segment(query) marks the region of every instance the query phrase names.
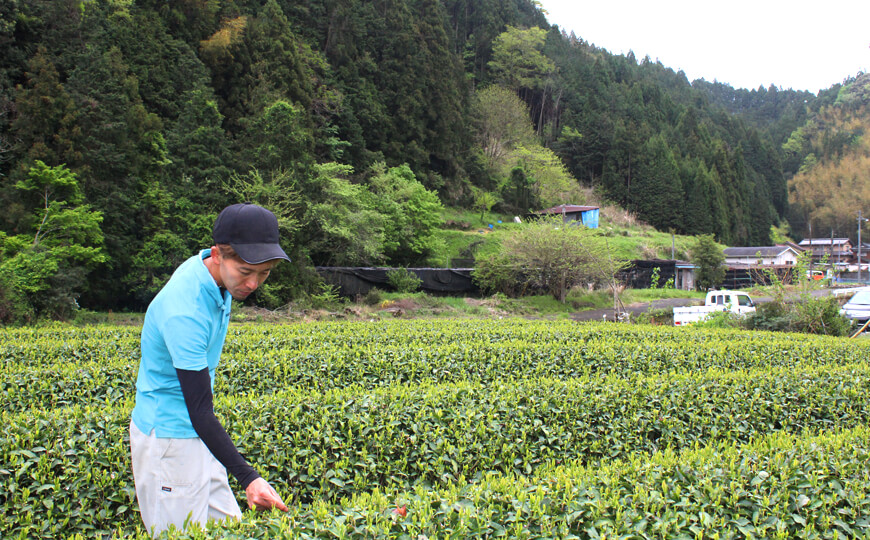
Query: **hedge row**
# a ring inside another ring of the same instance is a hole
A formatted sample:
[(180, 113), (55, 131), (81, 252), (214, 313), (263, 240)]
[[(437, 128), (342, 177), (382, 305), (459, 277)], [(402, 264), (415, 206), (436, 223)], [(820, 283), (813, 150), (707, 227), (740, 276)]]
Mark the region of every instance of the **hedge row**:
[[(701, 359), (703, 368), (712, 363), (724, 368), (744, 368), (811, 360), (823, 362), (848, 361), (860, 358), (870, 349), (868, 344), (818, 336), (755, 333), (728, 330), (697, 332), (681, 328), (636, 326), (562, 321), (534, 321), (511, 320), (458, 322), (404, 321), (299, 324), (281, 326), (267, 325), (231, 326), (224, 352), (225, 356), (242, 360), (295, 359), (312, 356), (349, 362), (362, 357), (375, 361), (391, 361), (422, 357), (426, 361), (442, 362), (477, 356), (498, 359), (501, 351), (509, 351), (511, 358), (534, 362), (570, 363), (574, 366), (592, 364), (592, 368), (613, 369), (609, 361), (618, 360), (618, 365), (630, 369), (638, 367), (647, 372), (695, 367)], [(135, 327), (117, 327), (56, 328), (0, 330), (0, 362), (6, 367), (26, 366), (36, 368), (92, 361), (103, 362), (116, 358), (125, 358), (137, 364), (139, 329)]]
[[(870, 352), (870, 344), (818, 337), (766, 336), (766, 340), (747, 332), (707, 332), (705, 341), (697, 339), (698, 333), (680, 329), (646, 328), (646, 340), (633, 328), (620, 325), (533, 322), (468, 323), (461, 326), (445, 322), (447, 329), (433, 330), (429, 322), (392, 323), (269, 327), (255, 326), (232, 329), (216, 385), (216, 393), (277, 392), (292, 386), (321, 391), (355, 385), (369, 389), (400, 383), (479, 381), (485, 384), (502, 379), (546, 377), (566, 379), (595, 374), (629, 377), (655, 373), (704, 371), (711, 368), (736, 369), (837, 365), (862, 361)], [(9, 331), (0, 333), (0, 357), (5, 365), (4, 377), (0, 381), (0, 407), (11, 412), (32, 406), (64, 406), (71, 403), (103, 403), (133, 395), (138, 359), (138, 339), (133, 329), (120, 328), (115, 331), (96, 329), (68, 335), (52, 328), (43, 335), (34, 331)], [(502, 324), (517, 331), (512, 338)]]
[[(372, 490), (476, 483), (492, 471), (530, 475), (543, 466), (577, 460), (583, 463), (600, 463), (669, 448), (684, 449), (714, 441), (745, 442), (771, 431), (792, 432), (865, 426), (870, 418), (870, 365), (855, 364), (836, 368), (778, 369), (657, 376), (633, 379), (589, 377), (567, 380), (546, 379), (484, 384), (469, 382), (412, 387), (400, 385), (371, 391), (352, 388), (318, 394), (295, 388), (268, 396), (242, 395), (220, 397), (215, 406), (243, 454), (284, 494), (293, 494), (294, 504), (336, 500)], [(0, 537), (25, 532), (27, 536), (55, 537), (59, 531), (105, 532), (135, 519), (126, 435), (132, 399), (115, 404), (72, 406), (54, 410), (34, 408), (20, 413), (0, 412), (0, 505), (18, 510), (0, 518)]]
[[(617, 538), (634, 539), (657, 538), (805, 538), (812, 539), (867, 538), (870, 532), (870, 430), (862, 427), (832, 434), (798, 437), (780, 433), (764, 437), (749, 445), (722, 442), (678, 453), (662, 452), (649, 456), (637, 456), (593, 467), (576, 464), (542, 470), (534, 476), (488, 474), (475, 484), (456, 484), (442, 488), (363, 493), (340, 503), (317, 502), (311, 505), (291, 505), (289, 513), (256, 514), (248, 511), (242, 520), (211, 524), (207, 530), (172, 531), (161, 536), (169, 539), (244, 538), (256, 539), (371, 538), (375, 539), (476, 538)], [(141, 528), (126, 533), (147, 539)]]

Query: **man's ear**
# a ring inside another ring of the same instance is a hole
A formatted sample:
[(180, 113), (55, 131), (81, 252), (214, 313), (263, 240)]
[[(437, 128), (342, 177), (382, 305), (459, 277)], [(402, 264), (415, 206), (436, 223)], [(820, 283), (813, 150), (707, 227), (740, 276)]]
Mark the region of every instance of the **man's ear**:
[(222, 261), (220, 250), (217, 246), (212, 246), (210, 249), (210, 257), (212, 258), (213, 262), (219, 265)]

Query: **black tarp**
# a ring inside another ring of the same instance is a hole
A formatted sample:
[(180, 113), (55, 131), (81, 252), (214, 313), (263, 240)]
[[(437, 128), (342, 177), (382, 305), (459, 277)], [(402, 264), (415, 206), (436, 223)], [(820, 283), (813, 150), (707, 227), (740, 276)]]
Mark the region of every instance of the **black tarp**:
[[(391, 290), (387, 276), (388, 272), (396, 269), (381, 267), (315, 267), (317, 273), (328, 283), (338, 288), (339, 295), (349, 297), (366, 294), (369, 290), (375, 287), (384, 290)], [(447, 294), (464, 294), (475, 295), (479, 293), (479, 288), (473, 282), (471, 278), (472, 268), (407, 268), (423, 281), (420, 290), (428, 293)]]
[(675, 279), (675, 266), (677, 261), (673, 260), (665, 260), (654, 259), (650, 260), (633, 260), (628, 267), (616, 274), (617, 280), (629, 287), (638, 289), (651, 287), (652, 275), (657, 267), (659, 271), (658, 282), (657, 286), (662, 287), (670, 279)]

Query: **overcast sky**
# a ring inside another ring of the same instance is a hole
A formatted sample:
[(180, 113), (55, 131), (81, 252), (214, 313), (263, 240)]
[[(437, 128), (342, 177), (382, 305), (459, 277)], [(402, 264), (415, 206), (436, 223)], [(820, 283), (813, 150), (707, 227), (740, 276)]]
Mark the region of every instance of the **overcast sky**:
[(638, 61), (647, 56), (676, 71), (682, 69), (690, 81), (700, 78), (726, 83), (736, 88), (755, 88), (772, 84), (785, 89), (806, 90), (816, 93), (859, 73), (870, 71), (870, 0), (832, 0), (828, 2), (809, 2), (805, 0), (735, 0), (728, 2), (705, 0), (540, 0), (548, 21), (613, 54), (625, 54), (632, 50)]

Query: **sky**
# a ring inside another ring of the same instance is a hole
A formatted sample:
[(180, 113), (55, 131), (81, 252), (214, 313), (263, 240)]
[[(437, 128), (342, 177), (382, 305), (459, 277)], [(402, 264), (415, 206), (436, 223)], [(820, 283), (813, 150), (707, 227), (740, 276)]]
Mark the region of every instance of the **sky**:
[(682, 69), (690, 81), (701, 78), (728, 84), (735, 88), (753, 89), (773, 85), (783, 89), (806, 90), (815, 94), (861, 72), (870, 72), (870, 0), (832, 0), (828, 2), (810, 2), (806, 0), (734, 0), (727, 2), (707, 0), (539, 0), (550, 22), (588, 42), (615, 54), (627, 54), (631, 49), (638, 61), (647, 56), (676, 71)]

